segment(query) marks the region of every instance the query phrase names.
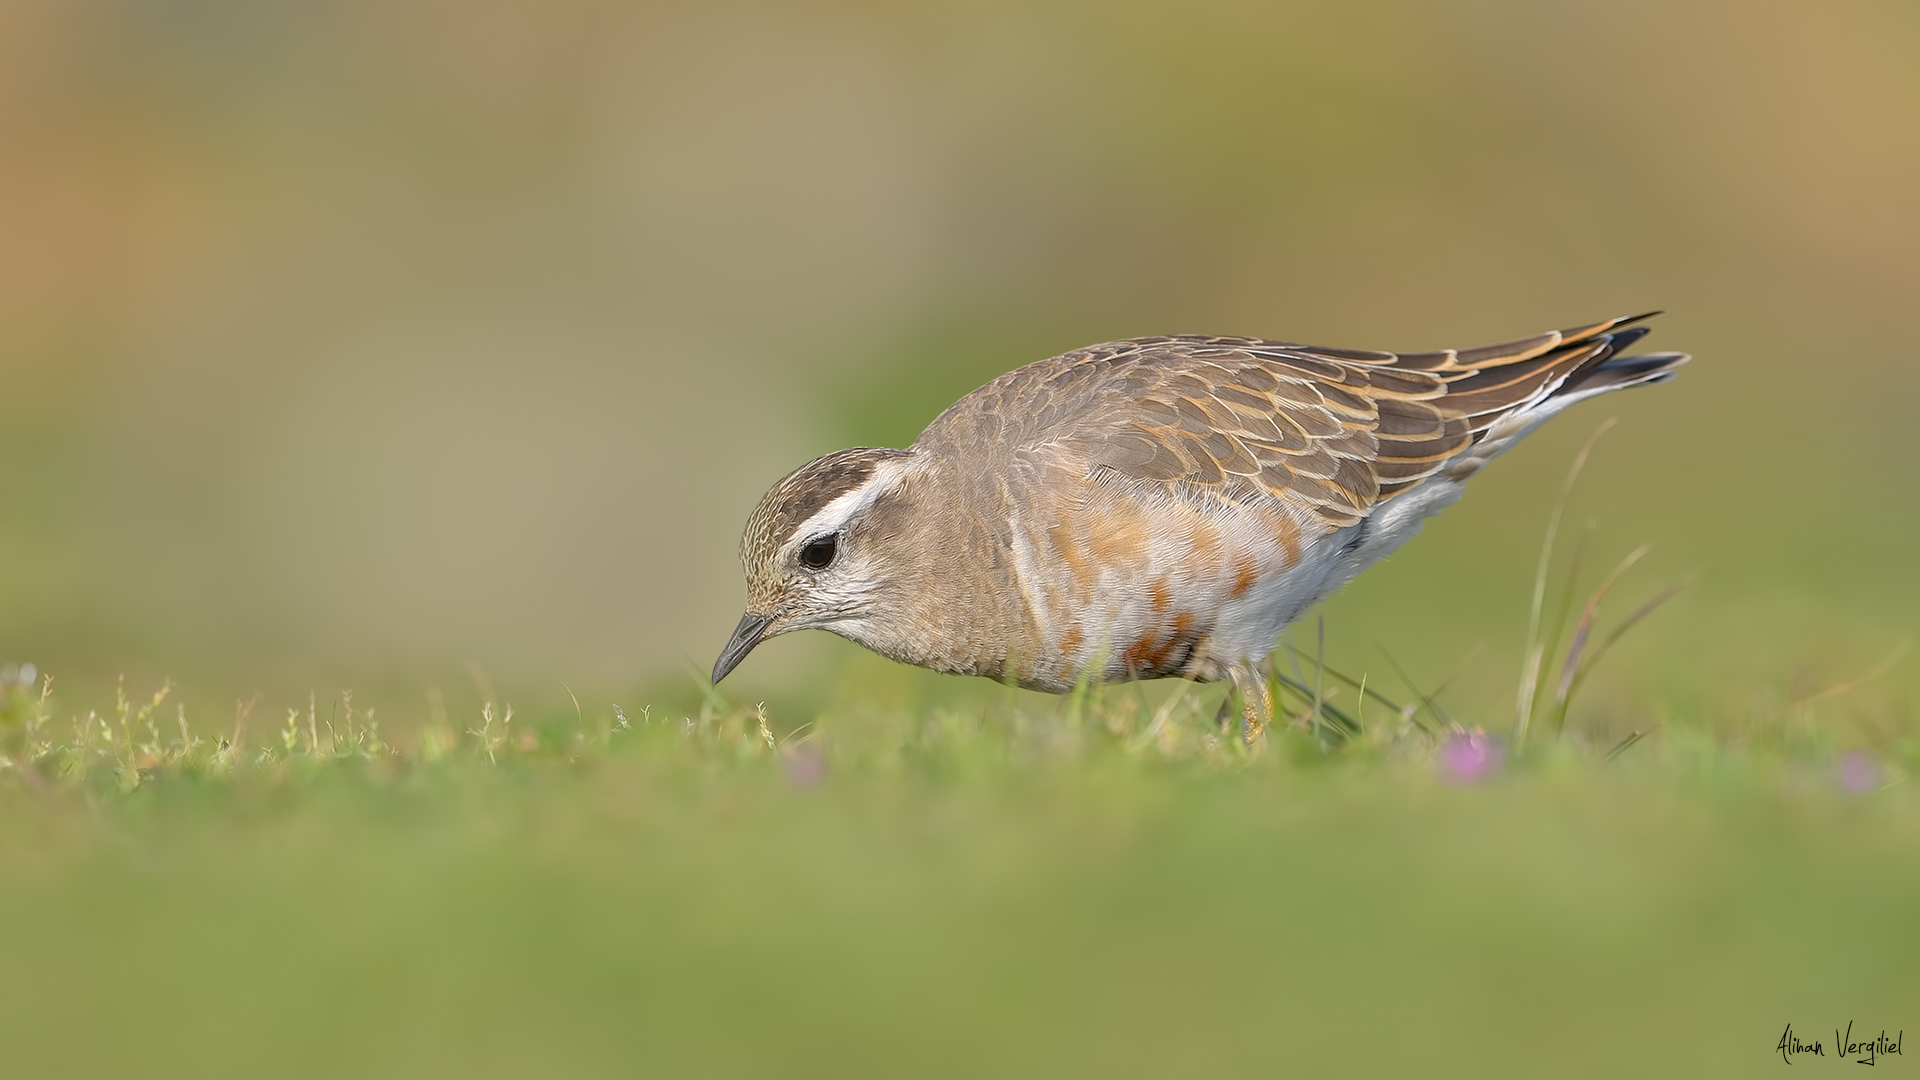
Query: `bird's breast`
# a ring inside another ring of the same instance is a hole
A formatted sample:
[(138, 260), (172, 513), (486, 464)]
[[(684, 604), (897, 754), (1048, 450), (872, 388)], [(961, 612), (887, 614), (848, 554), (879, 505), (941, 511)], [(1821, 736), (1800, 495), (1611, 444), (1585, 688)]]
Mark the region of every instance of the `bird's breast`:
[(1286, 579), (1318, 545), (1319, 535), (1277, 503), (1186, 502), (1090, 487), (1067, 499), (1030, 501), (1036, 512), (1019, 515), (1011, 532), (1012, 568), (1032, 625), (1033, 654), (1017, 664), (1019, 682), (1037, 689), (1066, 690), (1082, 679), (1109, 681), (1164, 677), (1221, 678), (1227, 666), (1267, 651), (1273, 636), (1256, 646), (1247, 629), (1265, 621), (1259, 612), (1272, 604), (1275, 583)]

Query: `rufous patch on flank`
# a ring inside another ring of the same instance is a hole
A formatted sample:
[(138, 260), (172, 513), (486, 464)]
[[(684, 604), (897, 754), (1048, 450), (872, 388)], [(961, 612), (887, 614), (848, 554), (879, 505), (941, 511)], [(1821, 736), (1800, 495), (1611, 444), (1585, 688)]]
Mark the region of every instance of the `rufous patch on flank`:
[(1059, 648), (1062, 654), (1069, 656), (1077, 655), (1079, 649), (1085, 639), (1084, 634), (1080, 626), (1076, 623), (1068, 627), (1060, 639)]
[(1230, 598), (1237, 599), (1245, 595), (1254, 583), (1257, 576), (1257, 559), (1249, 552), (1242, 552), (1235, 558), (1235, 580), (1229, 594)]
[(1197, 556), (1204, 556), (1212, 553), (1219, 544), (1219, 532), (1217, 528), (1202, 518), (1196, 518), (1193, 523), (1190, 535), (1190, 542), (1193, 554)]
[(1150, 657), (1157, 644), (1157, 635), (1150, 632), (1136, 639), (1125, 651), (1121, 658), (1127, 672), (1131, 674), (1143, 672), (1147, 668)]
[(1085, 554), (1079, 547), (1067, 526), (1063, 524), (1056, 524), (1048, 529), (1048, 536), (1051, 547), (1067, 565), (1074, 578), (1084, 585), (1091, 584), (1092, 574)]
[(1150, 586), (1152, 597), (1152, 610), (1156, 612), (1163, 612), (1171, 605), (1171, 596), (1168, 580), (1164, 577), (1153, 582)]
[(1087, 544), (1088, 550), (1095, 558), (1110, 566), (1124, 565), (1138, 560), (1146, 550), (1149, 534), (1139, 514), (1105, 514), (1093, 522)]
[(1281, 548), (1284, 559), (1282, 569), (1288, 569), (1298, 564), (1301, 556), (1301, 536), (1299, 523), (1289, 514), (1280, 512), (1266, 515), (1274, 538)]
[(1190, 660), (1199, 641), (1194, 632), (1197, 616), (1191, 612), (1183, 612), (1175, 615), (1163, 634), (1158, 628), (1147, 631), (1132, 643), (1122, 657), (1128, 671), (1136, 675), (1166, 675), (1175, 674), (1173, 662), (1178, 652), (1182, 667)]

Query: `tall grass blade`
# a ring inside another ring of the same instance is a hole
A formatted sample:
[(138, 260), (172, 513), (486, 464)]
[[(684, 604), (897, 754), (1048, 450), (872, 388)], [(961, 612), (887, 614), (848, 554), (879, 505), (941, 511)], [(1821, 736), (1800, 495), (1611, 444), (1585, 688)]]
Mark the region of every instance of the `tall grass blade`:
[(1831, 686), (1795, 701), (1789, 708), (1793, 710), (1802, 709), (1819, 701), (1846, 693), (1877, 678), (1893, 668), (1909, 649), (1912, 643), (1911, 639), (1903, 639), (1889, 655), (1865, 674), (1855, 679)]
[(1385, 647), (1375, 644), (1411, 691), (1420, 698), (1422, 706), (1426, 708), (1442, 728), (1460, 726), (1438, 704), (1438, 698), (1465, 667), (1483, 649), (1484, 643), (1477, 643), (1449, 672), (1431, 694), (1422, 692), (1412, 678)]
[(1576, 693), (1586, 677), (1613, 646), (1634, 626), (1681, 592), (1694, 581), (1691, 576), (1668, 586), (1640, 606), (1597, 645), (1576, 676), (1568, 692), (1569, 699)]
[[(1153, 715), (1146, 728), (1127, 745), (1127, 751), (1132, 754), (1138, 754), (1154, 744), (1171, 719), (1177, 708), (1188, 702), (1192, 683), (1184, 683), (1165, 699)], [(1229, 694), (1228, 703), (1232, 700)]]
[(1529, 644), (1517, 690), (1517, 716), (1515, 730), (1516, 744), (1524, 740), (1534, 702), (1537, 696), (1537, 684), (1542, 665), (1544, 644)]
[(1589, 598), (1583, 609), (1563, 664), (1554, 700), (1554, 719), (1556, 736), (1562, 731), (1576, 677), (1581, 669), (1581, 662), (1600, 604), (1625, 572), (1651, 549), (1644, 544), (1624, 558)]
[(1611, 417), (1598, 426), (1574, 459), (1550, 517), (1537, 566), (1530, 606), (1529, 625), (1523, 657), (1523, 668), (1516, 711), (1514, 739), (1516, 745), (1524, 744), (1532, 719), (1534, 698), (1544, 654), (1539, 648), (1541, 620), (1550, 558), (1567, 499), (1599, 438), (1618, 423), (1617, 418)]
[(1550, 617), (1544, 624), (1548, 637), (1539, 650), (1530, 710), (1533, 715), (1539, 715), (1542, 708), (1545, 685), (1546, 662), (1558, 653), (1563, 632), (1573, 608), (1576, 593), (1595, 526), (1590, 520), (1583, 530), (1570, 561), (1559, 600)]
[(1612, 761), (1645, 737), (1646, 733), (1638, 730), (1631, 732), (1612, 747), (1604, 757), (1604, 761)]
[[(1366, 697), (1371, 698), (1397, 713), (1402, 713), (1406, 711), (1404, 707), (1370, 686), (1364, 675), (1359, 680), (1327, 665), (1324, 672), (1329, 676), (1358, 690)], [(1285, 645), (1288, 650), (1298, 652), (1292, 645)]]
[[(1321, 708), (1325, 717), (1333, 723), (1325, 725), (1326, 734), (1336, 736), (1335, 741), (1344, 741), (1361, 733), (1358, 724), (1350, 715), (1330, 702), (1322, 701)], [(1311, 701), (1312, 688), (1280, 672), (1275, 672), (1274, 677), (1278, 684), (1297, 695), (1302, 701)]]
[(1324, 613), (1316, 613), (1316, 649), (1313, 690), (1312, 716), (1311, 723), (1316, 727), (1321, 724), (1321, 709), (1325, 699), (1323, 680), (1326, 635)]

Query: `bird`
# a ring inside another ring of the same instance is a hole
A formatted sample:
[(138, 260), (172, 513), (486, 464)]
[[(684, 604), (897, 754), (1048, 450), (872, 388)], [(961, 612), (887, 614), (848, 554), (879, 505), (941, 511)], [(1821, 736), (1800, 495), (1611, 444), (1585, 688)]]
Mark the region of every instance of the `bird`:
[(899, 662), (1062, 694), (1080, 685), (1160, 678), (1232, 682), (1249, 745), (1274, 721), (1274, 701), (1262, 667), (1286, 627), (1418, 532), (1425, 520), (1456, 501), (1469, 477), (1566, 407), (1603, 393), (1670, 380), (1689, 356), (1675, 352), (1628, 354), (1655, 311), (1475, 348), (1400, 353), (1323, 347), (1255, 338), (1189, 335), (1144, 337), (1089, 346), (1018, 368), (963, 397), (933, 420), (908, 449), (852, 447), (813, 460), (774, 484), (748, 517), (739, 546), (747, 590), (746, 610), (711, 670), (716, 685), (765, 639), (796, 630), (822, 628)]

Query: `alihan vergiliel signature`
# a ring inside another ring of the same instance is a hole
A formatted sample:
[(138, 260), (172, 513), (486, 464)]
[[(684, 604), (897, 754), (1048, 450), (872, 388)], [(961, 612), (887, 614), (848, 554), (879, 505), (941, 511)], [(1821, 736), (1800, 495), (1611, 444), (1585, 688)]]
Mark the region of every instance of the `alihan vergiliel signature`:
[[(1838, 1060), (1850, 1059), (1858, 1063), (1873, 1065), (1884, 1055), (1903, 1055), (1903, 1028), (1890, 1038), (1884, 1029), (1872, 1041), (1857, 1041), (1852, 1038), (1853, 1022), (1849, 1021), (1844, 1034), (1836, 1027), (1832, 1047), (1834, 1058)], [(1799, 1038), (1789, 1022), (1776, 1048), (1786, 1062), (1793, 1065), (1795, 1056), (1803, 1055), (1827, 1057), (1828, 1046), (1819, 1040), (1807, 1041)]]

